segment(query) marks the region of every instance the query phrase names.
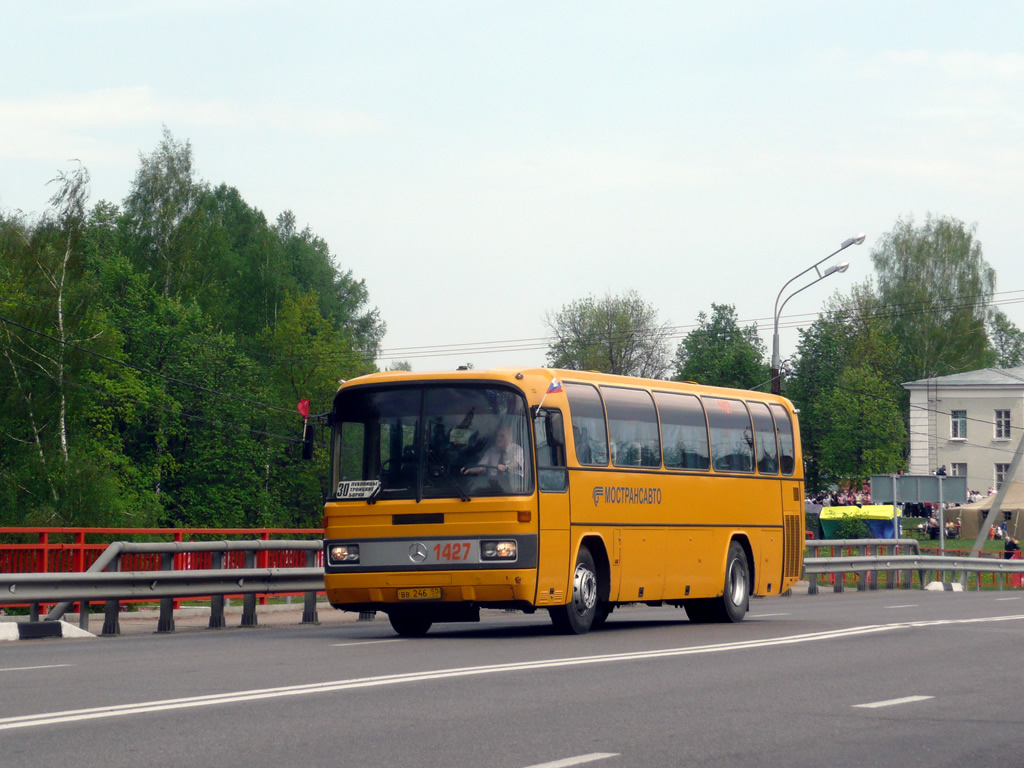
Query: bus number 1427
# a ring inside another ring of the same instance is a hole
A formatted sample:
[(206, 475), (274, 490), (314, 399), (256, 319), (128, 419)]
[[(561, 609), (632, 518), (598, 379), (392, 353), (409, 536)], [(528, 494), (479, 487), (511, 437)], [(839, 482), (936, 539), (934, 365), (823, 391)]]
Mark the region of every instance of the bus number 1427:
[(453, 562), (458, 561), (464, 561), (469, 558), (471, 551), (471, 544), (468, 542), (439, 542), (433, 546), (434, 558), (437, 561)]

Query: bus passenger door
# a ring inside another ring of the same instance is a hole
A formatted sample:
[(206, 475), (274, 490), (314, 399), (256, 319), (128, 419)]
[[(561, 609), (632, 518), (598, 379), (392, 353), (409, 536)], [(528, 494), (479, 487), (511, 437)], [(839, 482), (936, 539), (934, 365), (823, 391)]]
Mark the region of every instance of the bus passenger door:
[(537, 587), (536, 606), (542, 606), (565, 604), (568, 585), (570, 534), (570, 505), (568, 475), (562, 414), (558, 409), (545, 408), (534, 415), (534, 432), (537, 451), (538, 505), (539, 529)]

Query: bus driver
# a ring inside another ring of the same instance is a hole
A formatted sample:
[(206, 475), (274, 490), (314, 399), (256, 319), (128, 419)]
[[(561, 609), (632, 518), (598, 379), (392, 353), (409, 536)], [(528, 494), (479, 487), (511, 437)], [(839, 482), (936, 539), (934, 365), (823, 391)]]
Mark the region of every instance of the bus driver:
[(500, 475), (522, 477), (524, 472), (524, 459), (522, 447), (512, 442), (511, 429), (503, 425), (498, 428), (495, 434), (494, 444), (484, 452), (477, 465), (464, 467), (460, 471), (465, 475), (479, 475), (485, 472), (489, 475), (494, 476)]

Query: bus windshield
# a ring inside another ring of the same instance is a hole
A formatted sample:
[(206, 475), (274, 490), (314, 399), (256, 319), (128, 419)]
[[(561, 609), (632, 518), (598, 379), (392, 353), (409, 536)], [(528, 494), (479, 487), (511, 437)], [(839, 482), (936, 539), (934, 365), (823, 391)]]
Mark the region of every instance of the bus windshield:
[(514, 389), (492, 384), (440, 385), (419, 385), (343, 389), (335, 399), (331, 464), (331, 499), (340, 500), (459, 498), (466, 500), (477, 496), (528, 495), (533, 492), (533, 464), (530, 451), (528, 410), (523, 395)]

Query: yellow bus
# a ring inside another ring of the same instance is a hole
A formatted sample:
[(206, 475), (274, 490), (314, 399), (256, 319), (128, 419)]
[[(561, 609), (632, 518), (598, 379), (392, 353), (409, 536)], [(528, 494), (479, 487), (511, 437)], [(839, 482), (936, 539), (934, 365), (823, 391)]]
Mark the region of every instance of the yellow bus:
[(577, 371), (514, 368), (433, 373), (385, 372), (342, 383), (331, 409), (331, 488), (324, 515), (325, 587), (330, 604), (345, 611), (384, 611), (400, 636), (422, 636), (437, 622), (478, 621), (480, 608), (547, 609), (557, 630), (578, 635), (602, 624), (616, 606), (634, 603), (682, 607), (693, 622), (735, 622), (744, 619), (750, 595), (782, 595), (800, 578), (803, 548), (803, 476), (796, 414), (788, 399), (763, 393)]

